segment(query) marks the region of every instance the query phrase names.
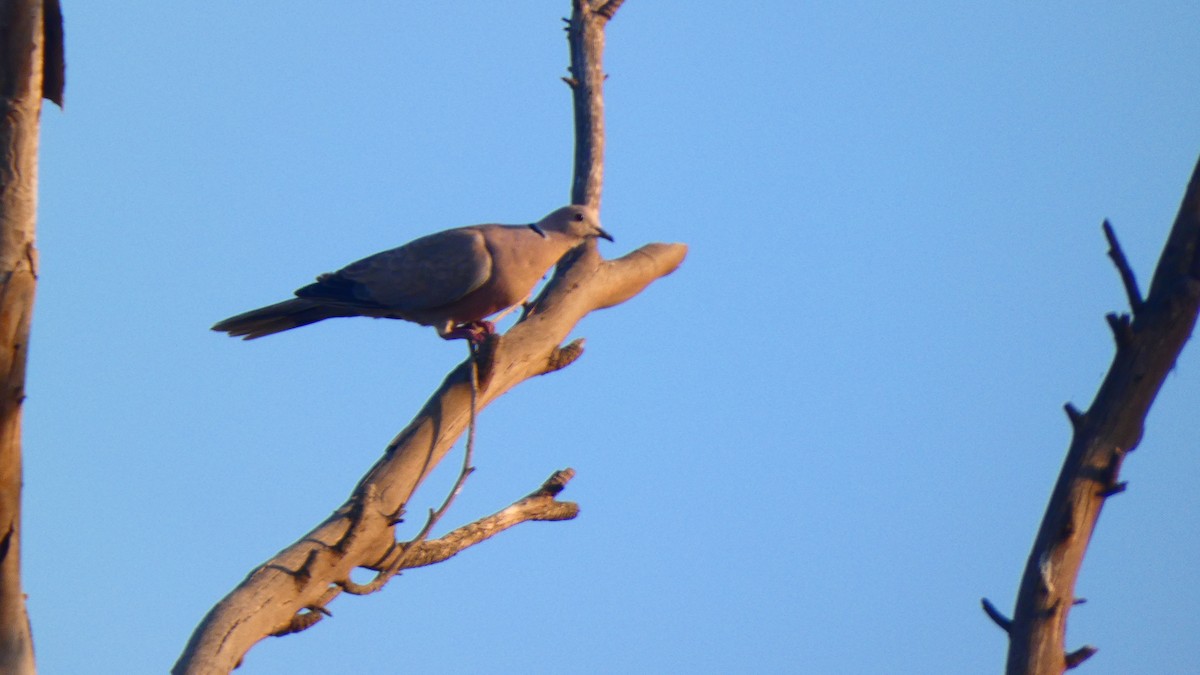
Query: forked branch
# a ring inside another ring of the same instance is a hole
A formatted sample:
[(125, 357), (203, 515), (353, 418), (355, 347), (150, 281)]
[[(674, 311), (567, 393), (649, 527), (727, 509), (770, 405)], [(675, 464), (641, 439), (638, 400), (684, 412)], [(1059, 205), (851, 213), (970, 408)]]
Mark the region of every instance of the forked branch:
[[(226, 673), (238, 664), (251, 647), (265, 637), (308, 629), (328, 615), (327, 605), (345, 589), (366, 590), (349, 579), (358, 568), (387, 572), (431, 564), (445, 559), (522, 521), (572, 519), (578, 507), (553, 499), (573, 474), (569, 470), (555, 474), (541, 489), (500, 512), (434, 540), (397, 545), (394, 527), (416, 488), (452, 448), (470, 420), (474, 390), (478, 411), (526, 379), (561, 369), (582, 355), (582, 341), (561, 346), (578, 322), (591, 312), (624, 302), (680, 265), (688, 249), (682, 244), (648, 244), (616, 260), (603, 260), (592, 242), (560, 262), (553, 277), (514, 328), (485, 342), (478, 355), (478, 389), (471, 388), (471, 359), (452, 370), (408, 426), (399, 433), (353, 491), (349, 499), (321, 524), (259, 567), (210, 611), (193, 635), (172, 672), (177, 673)], [(604, 26), (621, 3), (613, 0), (595, 11), (584, 0), (575, 0), (570, 39), (576, 126), (584, 135), (576, 143), (576, 176), (572, 186), (573, 202), (599, 205), (602, 174), (603, 135), (600, 63)]]
[(1119, 479), (1120, 467), (1128, 452), (1138, 447), (1148, 411), (1192, 332), (1200, 303), (1200, 162), (1195, 169), (1156, 269), (1149, 294), (1143, 301), (1130, 266), (1106, 220), (1104, 229), (1110, 248), (1109, 254), (1120, 273), (1133, 315), (1110, 315), (1108, 320), (1116, 338), (1116, 355), (1092, 404), (1084, 413), (1069, 405), (1065, 407), (1073, 427), (1073, 438), (1024, 570), (1012, 620), (1005, 625), (998, 611), (987, 611), (990, 617), (1009, 632), (1007, 675), (1056, 675), (1083, 662), (1097, 651), (1089, 645), (1068, 653), (1065, 647), (1067, 614), (1076, 603), (1075, 585), (1086, 549), (1105, 499), (1126, 489)]

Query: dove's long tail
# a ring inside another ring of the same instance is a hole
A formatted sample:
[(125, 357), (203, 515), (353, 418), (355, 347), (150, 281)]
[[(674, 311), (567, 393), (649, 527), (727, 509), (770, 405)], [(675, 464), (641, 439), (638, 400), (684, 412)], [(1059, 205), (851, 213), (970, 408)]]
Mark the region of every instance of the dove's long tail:
[(211, 330), (228, 333), (232, 337), (241, 337), (247, 340), (258, 338), (320, 321), (329, 318), (353, 315), (344, 310), (326, 305), (304, 298), (295, 298), (243, 313), (223, 320), (213, 326)]

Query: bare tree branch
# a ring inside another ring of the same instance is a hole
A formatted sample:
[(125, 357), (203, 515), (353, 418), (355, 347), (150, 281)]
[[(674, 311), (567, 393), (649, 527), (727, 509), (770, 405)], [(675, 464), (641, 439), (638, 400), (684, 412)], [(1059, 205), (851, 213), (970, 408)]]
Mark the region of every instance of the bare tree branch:
[(1141, 309), (1143, 301), (1134, 273), (1118, 241), (1114, 230), (1109, 220), (1105, 219), (1102, 226), (1109, 245), (1108, 254), (1117, 268), (1127, 295), (1131, 312), (1135, 313)]
[[(376, 592), (393, 576), (401, 570), (422, 567), (442, 562), (473, 546), (523, 522), (569, 520), (578, 515), (579, 507), (572, 502), (560, 502), (555, 499), (574, 475), (572, 468), (554, 472), (538, 490), (500, 511), (468, 525), (460, 527), (440, 538), (428, 541), (418, 537), (404, 544), (393, 546), (388, 555), (376, 563), (364, 564), (361, 568), (392, 573), (376, 587), (371, 583), (358, 585), (347, 578), (336, 582), (313, 604), (303, 607), (284, 628), (274, 632), (271, 636), (279, 637), (305, 630), (317, 624), (324, 617), (333, 615), (325, 606), (344, 591), (354, 595), (365, 595)], [(346, 537), (356, 533), (356, 528), (352, 525)]]
[(573, 10), (567, 28), (570, 52), (569, 78), (564, 78), (572, 90), (575, 113), (575, 161), (571, 192), (572, 203), (589, 205), (600, 210), (603, 178), (603, 161), (605, 146), (603, 88), (605, 77), (602, 64), (605, 36), (604, 29), (623, 1), (610, 2), (602, 6), (600, 10), (593, 10), (591, 0), (573, 0)]
[[(252, 646), (266, 636), (287, 634), (314, 626), (328, 611), (325, 606), (345, 589), (364, 590), (349, 580), (355, 568), (382, 570), (422, 566), (443, 560), (518, 523), (530, 520), (557, 520), (573, 518), (578, 507), (553, 500), (573, 474), (570, 470), (556, 474), (537, 492), (490, 517), (457, 530), (437, 540), (397, 546), (394, 527), (415, 489), (444, 457), (469, 423), (472, 408), (471, 359), (452, 370), (412, 421), (389, 445), (383, 455), (361, 480), (349, 499), (322, 523), (258, 568), (211, 610), (194, 633), (172, 673), (224, 673), (235, 667)], [(554, 276), (512, 329), (483, 343), (478, 354), (477, 410), (481, 410), (522, 381), (566, 367), (583, 353), (581, 339), (560, 347), (579, 321), (591, 312), (623, 303), (680, 265), (688, 248), (682, 244), (650, 243), (616, 260), (602, 260), (593, 242), (576, 250), (559, 263)], [(575, 203), (599, 204), (602, 174), (603, 134), (600, 63), (604, 24), (620, 3), (612, 3), (607, 15), (591, 12), (586, 2), (575, 0), (580, 23), (570, 30), (576, 127), (584, 135), (576, 140), (576, 175), (572, 190)]]
[[(468, 433), (463, 463), (457, 479), (439, 508), (430, 512), (425, 524), (415, 537), (402, 547), (394, 547), (392, 551), (398, 551), (397, 555), (391, 556), (392, 560), (379, 569), (379, 574), (368, 584), (360, 585), (347, 578), (338, 583), (344, 590), (355, 595), (365, 595), (379, 591), (393, 577), (405, 568), (409, 553), (426, 540), (435, 525), (439, 522), (461, 491), (468, 476), (474, 472), (473, 457), (476, 422), (478, 387), (478, 364), (479, 352), (474, 342), (468, 341), (471, 395), (469, 412)], [(347, 536), (353, 534), (354, 530), (352, 526)], [(392, 522), (398, 521), (393, 517)]]
[[(334, 587), (348, 579), (356, 567), (374, 568), (395, 548), (394, 514), (400, 512), (417, 486), (446, 454), (465, 428), (469, 417), (469, 362), (454, 369), (410, 424), (389, 445), (385, 454), (362, 480), (351, 498), (324, 522), (258, 568), (206, 615), (174, 668), (175, 673), (228, 673), (261, 638), (295, 629), (295, 621), (317, 621), (319, 617), (303, 618), (315, 607), (323, 607), (339, 593)], [(681, 263), (687, 248), (680, 244), (650, 244), (622, 258), (605, 262), (592, 250), (558, 272), (536, 302), (534, 311), (502, 336), (488, 343), (493, 355), (484, 367), (479, 396), (481, 409), (524, 380), (554, 370), (561, 343), (578, 321), (592, 311), (631, 297), (654, 280), (671, 272)]]
[(1096, 397), (1086, 412), (1067, 406), (1075, 432), (1024, 571), (1009, 632), (1007, 675), (1058, 674), (1083, 662), (1097, 650), (1089, 646), (1067, 653), (1064, 645), (1068, 610), (1076, 603), (1074, 588), (1086, 549), (1105, 499), (1126, 489), (1118, 479), (1121, 462), (1140, 443), (1148, 411), (1194, 328), (1200, 303), (1200, 162), (1196, 165), (1178, 214), (1159, 261), (1148, 296), (1141, 301), (1130, 268), (1107, 223), (1105, 228), (1111, 255), (1121, 275), (1134, 316), (1108, 315), (1116, 340), (1116, 354)]
[(63, 94), (61, 14), (57, 0), (0, 0), (0, 533), (0, 657), (0, 673), (35, 673), (32, 637), (21, 580), (21, 521), (22, 463), (21, 430), (29, 336), (37, 276), (37, 252), (34, 245), (36, 220), (39, 123), (43, 96), (60, 103)]
[(488, 539), (520, 523), (534, 521), (555, 521), (572, 519), (580, 512), (576, 503), (556, 501), (556, 497), (576, 473), (569, 468), (553, 473), (538, 490), (498, 512), (468, 525), (463, 526), (437, 539), (406, 546), (403, 550), (397, 549), (377, 566), (368, 566), (369, 570), (393, 565), (392, 557), (406, 556), (404, 568), (415, 568), (443, 562), (463, 550)]

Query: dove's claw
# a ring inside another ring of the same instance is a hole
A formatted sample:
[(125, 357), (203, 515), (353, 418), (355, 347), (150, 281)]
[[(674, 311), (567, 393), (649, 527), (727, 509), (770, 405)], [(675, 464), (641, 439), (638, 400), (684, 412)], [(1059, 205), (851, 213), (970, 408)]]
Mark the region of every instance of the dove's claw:
[(451, 330), (445, 333), (442, 337), (447, 340), (460, 339), (466, 339), (477, 344), (480, 344), (486, 341), (488, 337), (495, 334), (495, 327), (493, 323), (481, 320), (458, 325)]

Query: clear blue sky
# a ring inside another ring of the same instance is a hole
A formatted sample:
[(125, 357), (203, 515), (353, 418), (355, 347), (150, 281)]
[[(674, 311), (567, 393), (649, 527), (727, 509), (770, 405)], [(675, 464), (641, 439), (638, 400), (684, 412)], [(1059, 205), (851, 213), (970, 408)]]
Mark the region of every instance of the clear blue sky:
[[(629, 0), (608, 31), (608, 157), (603, 220), (618, 242), (602, 248), (614, 257), (650, 241), (685, 241), (692, 249), (682, 268), (625, 305), (589, 316), (578, 328), (589, 350), (571, 369), (526, 383), (482, 414), (475, 474), (444, 522), (451, 528), (507, 505), (563, 466), (580, 472), (564, 496), (583, 505), (575, 522), (525, 525), (439, 566), (408, 573), (375, 597), (338, 599), (331, 619), (303, 635), (266, 641), (250, 653), (243, 672), (658, 673), (983, 673), (1001, 670), (1006, 642), (977, 606), (985, 594), (1006, 611), (1070, 435), (1061, 404), (1088, 405), (1113, 353), (1103, 314), (1126, 305), (1099, 226), (1109, 216), (1145, 285), (1200, 150), (1199, 3), (684, 3)], [(67, 111), (46, 108), (42, 133), (39, 285), (27, 400), (25, 579), (42, 673), (158, 673), (169, 668), (202, 615), (252, 569), (331, 512), (465, 351), (402, 321), (337, 320), (247, 344), (208, 331), (215, 319), (281, 299), (322, 272), (436, 229), (484, 221), (528, 222), (567, 201), (572, 133), (562, 23), (570, 3), (129, 2), (65, 2), (68, 69)], [(1200, 361), (1192, 344), (1161, 393), (1142, 446), (1125, 465), (1130, 490), (1107, 505), (1084, 567), (1068, 643), (1099, 646), (1085, 673), (1184, 673), (1195, 667), (1200, 453)], [(437, 501), (453, 477), (445, 470), (411, 506), (416, 513)]]

